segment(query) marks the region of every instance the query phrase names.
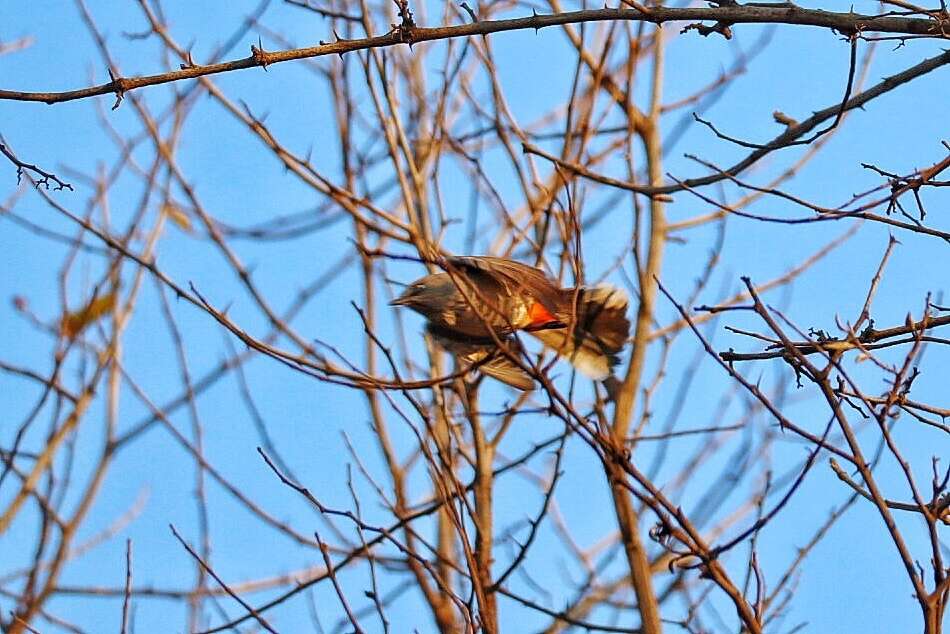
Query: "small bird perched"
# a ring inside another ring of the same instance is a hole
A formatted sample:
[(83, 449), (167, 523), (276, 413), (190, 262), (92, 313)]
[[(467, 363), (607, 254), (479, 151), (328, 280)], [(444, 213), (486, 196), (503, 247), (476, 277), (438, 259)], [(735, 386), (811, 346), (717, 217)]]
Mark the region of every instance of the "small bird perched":
[(406, 306), (426, 317), (427, 330), (441, 346), (469, 364), (477, 364), (480, 371), (520, 390), (534, 389), (534, 379), (498, 349), (498, 341), (503, 342), (513, 354), (521, 353), (512, 334), (516, 331), (524, 331), (539, 339), (544, 345), (568, 360), (585, 375), (596, 380), (614, 380), (611, 371), (629, 335), (630, 324), (626, 316), (628, 301), (624, 291), (608, 286), (562, 288), (539, 269), (504, 258), (481, 256), (447, 257), (447, 272), (428, 275), (410, 284), (402, 295), (389, 304), (396, 306)]

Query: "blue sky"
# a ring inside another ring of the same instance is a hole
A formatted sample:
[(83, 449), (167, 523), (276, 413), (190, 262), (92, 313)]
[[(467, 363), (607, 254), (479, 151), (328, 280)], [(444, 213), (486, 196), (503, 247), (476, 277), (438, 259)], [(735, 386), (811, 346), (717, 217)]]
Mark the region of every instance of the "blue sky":
[[(77, 541), (90, 538), (144, 498), (140, 513), (112, 539), (69, 563), (61, 583), (119, 587), (124, 579), (125, 538), (134, 543), (136, 585), (185, 588), (193, 577), (193, 563), (167, 529), (173, 523), (189, 541), (197, 541), (193, 464), (168, 433), (156, 426), (120, 454)], [(877, 513), (859, 500), (804, 566), (783, 632), (805, 620), (811, 632), (912, 631), (920, 622), (910, 585)], [(798, 195), (832, 207), (881, 182), (862, 162), (903, 174), (943, 158), (950, 85), (945, 67), (882, 98), (849, 118), (826, 147), (788, 187)], [(357, 394), (292, 372), (268, 359), (254, 358), (244, 368), (270, 435), (301, 481), (330, 506), (350, 509), (344, 432), (363, 453), (374, 475), (386, 481), (363, 399)], [(238, 226), (251, 226), (282, 214), (314, 210), (327, 201), (288, 172), (219, 104), (202, 95), (188, 118), (176, 158), (206, 208), (219, 220)], [(704, 114), (725, 132), (761, 143), (778, 134), (774, 109), (801, 120), (841, 98), (848, 66), (848, 45), (832, 32), (785, 26), (775, 32), (770, 46)], [(65, 90), (107, 81), (106, 70), (73, 4), (33, 1), (28, 8), (0, 5), (0, 43), (29, 36), (29, 48), (0, 57), (0, 89)], [(0, 101), (0, 132), (18, 155), (76, 183), (76, 192), (53, 192), (54, 199), (81, 213), (91, 190), (72, 174), (108, 169), (118, 152), (99, 123), (94, 99), (54, 105)], [(339, 158), (329, 92), (302, 61), (218, 76), (214, 80), (234, 101), (243, 101), (291, 151), (307, 154), (324, 173), (339, 175)], [(61, 314), (57, 277), (66, 249), (0, 216), (0, 360), (49, 373), (56, 341), (17, 315), (10, 299), (22, 295), (39, 318), (55, 324)], [(243, 492), (304, 535), (328, 528), (313, 510), (275, 479), (254, 450), (261, 442), (232, 375), (205, 392), (198, 401), (208, 460)], [(802, 276), (792, 289), (767, 296), (798, 326), (834, 329), (836, 319), (855, 320), (890, 234), (883, 225), (866, 225), (853, 238)], [(765, 224), (737, 218), (727, 224), (722, 263), (699, 302), (711, 303), (739, 288), (740, 274), (762, 281), (776, 277), (851, 227), (846, 222), (811, 225)], [(565, 36), (556, 29), (498, 34), (490, 37), (506, 98), (518, 120), (528, 123), (568, 97), (574, 65)], [(215, 571), (232, 582), (320, 565), (320, 555), (264, 528), (219, 485), (207, 484)], [(299, 292), (353, 251), (349, 219), (298, 239), (268, 243), (234, 240), (232, 245), (279, 312)], [(263, 336), (267, 326), (214, 246), (169, 223), (161, 239), (157, 264), (176, 282), (195, 287), (251, 332)], [(908, 310), (919, 316), (928, 291), (938, 298), (946, 286), (946, 245), (936, 238), (903, 233), (876, 299), (873, 316), (879, 326), (902, 324)], [(124, 364), (155, 403), (164, 403), (182, 390), (174, 349), (153, 279), (147, 278), (124, 344)], [(761, 537), (762, 567), (778, 574), (847, 491), (821, 457), (799, 493)], [(601, 467), (588, 448), (575, 439), (568, 443), (556, 502), (579, 544), (590, 546), (616, 527)], [(670, 34), (664, 103), (686, 97), (731, 63), (736, 49), (752, 47), (763, 27), (738, 26), (735, 39)], [(350, 302), (362, 302), (361, 277), (348, 267), (293, 322), (299, 333), (331, 343), (352, 359), (362, 359), (363, 330)], [(232, 32), (255, 3), (169, 3), (165, 6), (172, 34), (201, 60)], [(134, 3), (89, 3), (124, 74), (152, 74), (166, 69), (157, 41), (124, 38), (148, 26)], [(170, 297), (193, 377), (203, 376), (229, 354), (228, 336), (204, 313)], [(545, 582), (555, 609), (570, 597), (567, 581), (581, 575), (548, 523), (528, 559), (527, 569)], [(668, 246), (661, 279), (678, 298), (687, 297), (717, 236), (710, 229)], [(584, 237), (588, 279), (597, 278), (623, 249), (632, 225), (628, 198)], [(694, 153), (725, 167), (746, 153), (693, 125), (668, 156), (664, 169), (679, 178), (704, 172), (683, 153)], [(795, 389), (792, 374), (775, 361), (744, 369), (771, 391), (788, 392), (788, 411), (808, 429), (821, 431), (827, 415), (814, 395)], [(729, 384), (720, 369), (704, 357), (676, 428), (705, 427)], [(676, 497), (686, 510), (692, 508), (745, 440), (758, 444), (773, 421), (758, 412)], [(301, 47), (330, 37), (328, 21), (276, 1), (262, 22)], [(56, 597), (49, 607), (93, 632), (118, 627), (121, 599)], [(901, 418), (894, 434), (926, 484), (931, 454), (948, 455), (946, 437)], [(6, 447), (40, 392), (18, 377), (0, 373), (0, 402), (8, 416), (0, 427), (0, 445)], [(540, 502), (536, 487), (515, 473), (499, 483), (495, 512), (508, 523), (536, 514)], [(682, 335), (675, 345), (663, 387), (655, 396), (653, 425), (661, 426), (675, 407), (677, 378), (695, 362), (696, 340)], [(867, 80), (869, 84), (938, 52), (940, 43), (916, 41), (896, 50), (887, 42), (877, 48)], [(141, 599), (135, 604), (136, 631), (185, 631), (184, 609), (161, 600)], [(500, 448), (509, 458), (562, 431), (558, 421), (542, 416), (524, 416)], [(29, 563), (37, 514), (27, 512), (0, 541), (4, 570)], [(945, 352), (935, 347), (926, 352), (927, 368), (915, 384), (914, 398), (946, 407)], [(83, 479), (101, 444), (102, 399), (92, 407), (74, 445), (77, 477)], [(468, 213), (470, 179), (450, 165), (439, 176), (445, 206), (462, 218)], [(110, 192), (110, 209), (119, 224), (130, 219), (144, 187), (138, 177), (125, 174)], [(103, 258), (83, 253), (68, 280), (73, 309), (105, 269)], [(28, 191), (15, 210), (41, 226), (70, 235), (76, 229)], [(394, 631), (433, 629), (411, 592), (388, 609)], [(730, 314), (707, 331), (718, 349), (751, 350), (755, 345), (722, 329), (722, 324), (758, 328), (748, 315)], [(307, 601), (299, 598), (268, 615), (280, 631), (310, 631)], [(777, 475), (803, 461), (807, 447), (784, 435), (776, 441), (767, 460)], [(699, 436), (674, 441), (657, 479), (662, 485), (706, 440)], [(143, 127), (128, 102), (112, 112), (113, 97), (98, 102), (110, 124), (127, 136)], [(516, 632), (545, 622), (512, 601), (501, 600), (502, 621)], [(331, 587), (323, 584), (312, 597), (327, 630), (343, 616)], [(485, 160), (509, 206), (520, 206), (520, 187), (491, 155)], [(804, 150), (790, 150), (764, 161), (748, 177), (761, 184), (793, 162)], [(119, 430), (131, 429), (149, 413), (130, 390), (123, 388)], [(679, 193), (667, 211), (672, 222), (709, 210), (700, 200)], [(894, 464), (885, 460), (879, 470), (891, 498), (910, 498)], [(919, 521), (897, 517), (915, 554), (926, 557), (925, 534)], [(403, 314), (413, 359), (424, 360), (420, 319)], [(779, 201), (766, 198), (749, 210), (778, 217), (807, 215)], [(345, 587), (358, 599), (368, 583), (365, 567), (340, 574)], [(162, 86), (139, 92), (154, 113), (169, 103), (172, 88)], [(412, 432), (392, 414), (394, 441), (404, 455), (415, 447)], [(17, 189), (14, 167), (0, 162), (0, 201)], [(511, 401), (510, 391), (485, 383), (485, 409)], [(40, 446), (54, 411), (47, 405), (27, 441)], [(422, 274), (416, 265), (393, 262), (387, 272), (401, 282)], [(925, 193), (934, 226), (946, 227), (940, 195)], [(465, 224), (451, 226), (445, 246), (458, 253), (464, 246)], [(381, 312), (380, 336), (396, 345), (392, 313)], [(428, 76), (437, 82), (444, 44), (433, 44)], [(734, 423), (746, 410), (741, 396), (727, 408), (722, 424)], [(389, 515), (374, 502), (366, 502), (367, 521), (383, 523)], [(634, 455), (639, 464), (651, 464), (655, 449), (643, 442)], [(257, 36), (249, 34), (226, 58), (244, 57)], [(591, 211), (610, 193), (585, 185)], [(487, 250), (495, 231), (487, 220), (475, 251)], [(728, 624), (734, 619), (721, 593), (710, 598)], [(739, 503), (754, 482), (743, 481), (723, 508)], [(675, 319), (673, 307), (662, 301), (656, 318), (662, 325)], [(187, 435), (189, 414), (183, 407), (169, 417)], [(427, 492), (424, 472), (412, 476), (417, 501)], [(367, 501), (374, 499), (371, 485), (358, 476), (354, 484)], [(874, 369), (852, 363), (854, 375), (877, 381)], [(531, 595), (531, 584), (515, 575), (511, 589)], [(221, 610), (233, 616), (239, 607), (222, 597)], [(873, 448), (876, 432), (865, 426), (861, 437)], [(247, 595), (255, 606), (270, 597), (267, 592)], [(603, 168), (622, 176), (620, 157)], [(728, 563), (741, 571), (742, 546)], [(68, 385), (76, 386), (76, 363), (66, 373)], [(549, 469), (546, 456), (532, 463), (543, 474)], [(683, 112), (664, 120), (664, 130), (671, 130)], [(874, 11), (878, 5), (864, 1), (855, 10)], [(4, 614), (14, 607), (5, 595), (0, 602)], [(650, 355), (647, 376), (656, 369), (657, 355)], [(441, 16), (441, 5), (432, 4), (428, 16)], [(135, 155), (143, 161), (151, 156), (148, 146)], [(623, 570), (614, 560), (606, 576)], [(683, 606), (669, 606), (674, 619)]]

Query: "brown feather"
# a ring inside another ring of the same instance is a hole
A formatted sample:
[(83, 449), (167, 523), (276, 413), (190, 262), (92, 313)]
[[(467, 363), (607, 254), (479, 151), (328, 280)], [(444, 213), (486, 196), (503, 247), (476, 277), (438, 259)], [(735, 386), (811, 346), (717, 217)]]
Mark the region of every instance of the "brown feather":
[(472, 277), (473, 283), (487, 279), (491, 280), (490, 284), (501, 285), (508, 295), (522, 296), (526, 294), (540, 303), (551, 313), (555, 313), (562, 302), (562, 289), (540, 269), (515, 261), (502, 258), (486, 256), (461, 256), (449, 258), (449, 264), (460, 269)]

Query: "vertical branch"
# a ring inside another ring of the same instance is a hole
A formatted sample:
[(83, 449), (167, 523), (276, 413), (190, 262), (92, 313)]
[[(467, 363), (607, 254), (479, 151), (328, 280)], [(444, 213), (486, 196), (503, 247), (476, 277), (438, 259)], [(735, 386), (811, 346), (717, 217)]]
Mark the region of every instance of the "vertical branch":
[[(654, 196), (650, 201), (650, 226), (646, 262), (640, 266), (639, 284), (640, 302), (637, 311), (630, 364), (617, 395), (612, 430), (612, 439), (617, 448), (623, 448), (628, 437), (638, 390), (641, 382), (655, 309), (657, 290), (657, 280), (660, 276), (663, 253), (666, 241), (666, 222), (663, 202)], [(621, 484), (625, 476), (615, 463), (607, 463), (607, 473), (624, 548), (641, 617), (641, 628), (645, 634), (658, 634), (661, 630), (659, 607), (653, 584), (649, 560), (639, 532), (639, 518), (629, 494)], [(660, 102), (662, 94), (664, 49), (661, 31), (657, 26), (654, 45), (652, 85), (652, 103), (640, 133), (645, 154), (650, 185), (656, 186), (662, 182), (662, 147), (660, 133)], [(633, 245), (635, 255), (640, 245)]]
[(475, 460), (475, 473), (474, 484), (475, 512), (474, 521), (476, 528), (474, 556), (476, 568), (472, 572), (472, 582), (475, 587), (480, 609), (482, 627), (487, 634), (498, 634), (499, 627), (496, 598), (492, 584), (493, 540), (494, 523), (493, 514), (493, 465), (495, 448), (487, 439), (477, 411), (478, 395), (476, 386), (463, 385), (466, 414), (472, 431)]

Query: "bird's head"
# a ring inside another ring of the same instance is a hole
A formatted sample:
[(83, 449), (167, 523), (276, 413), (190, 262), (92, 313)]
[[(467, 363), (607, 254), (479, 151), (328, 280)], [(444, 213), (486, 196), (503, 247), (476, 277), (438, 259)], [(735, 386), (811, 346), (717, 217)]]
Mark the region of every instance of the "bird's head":
[(405, 306), (427, 317), (434, 316), (445, 308), (447, 302), (457, 290), (450, 277), (444, 273), (437, 273), (419, 279), (407, 286), (403, 293), (398, 297), (390, 302), (390, 306)]

